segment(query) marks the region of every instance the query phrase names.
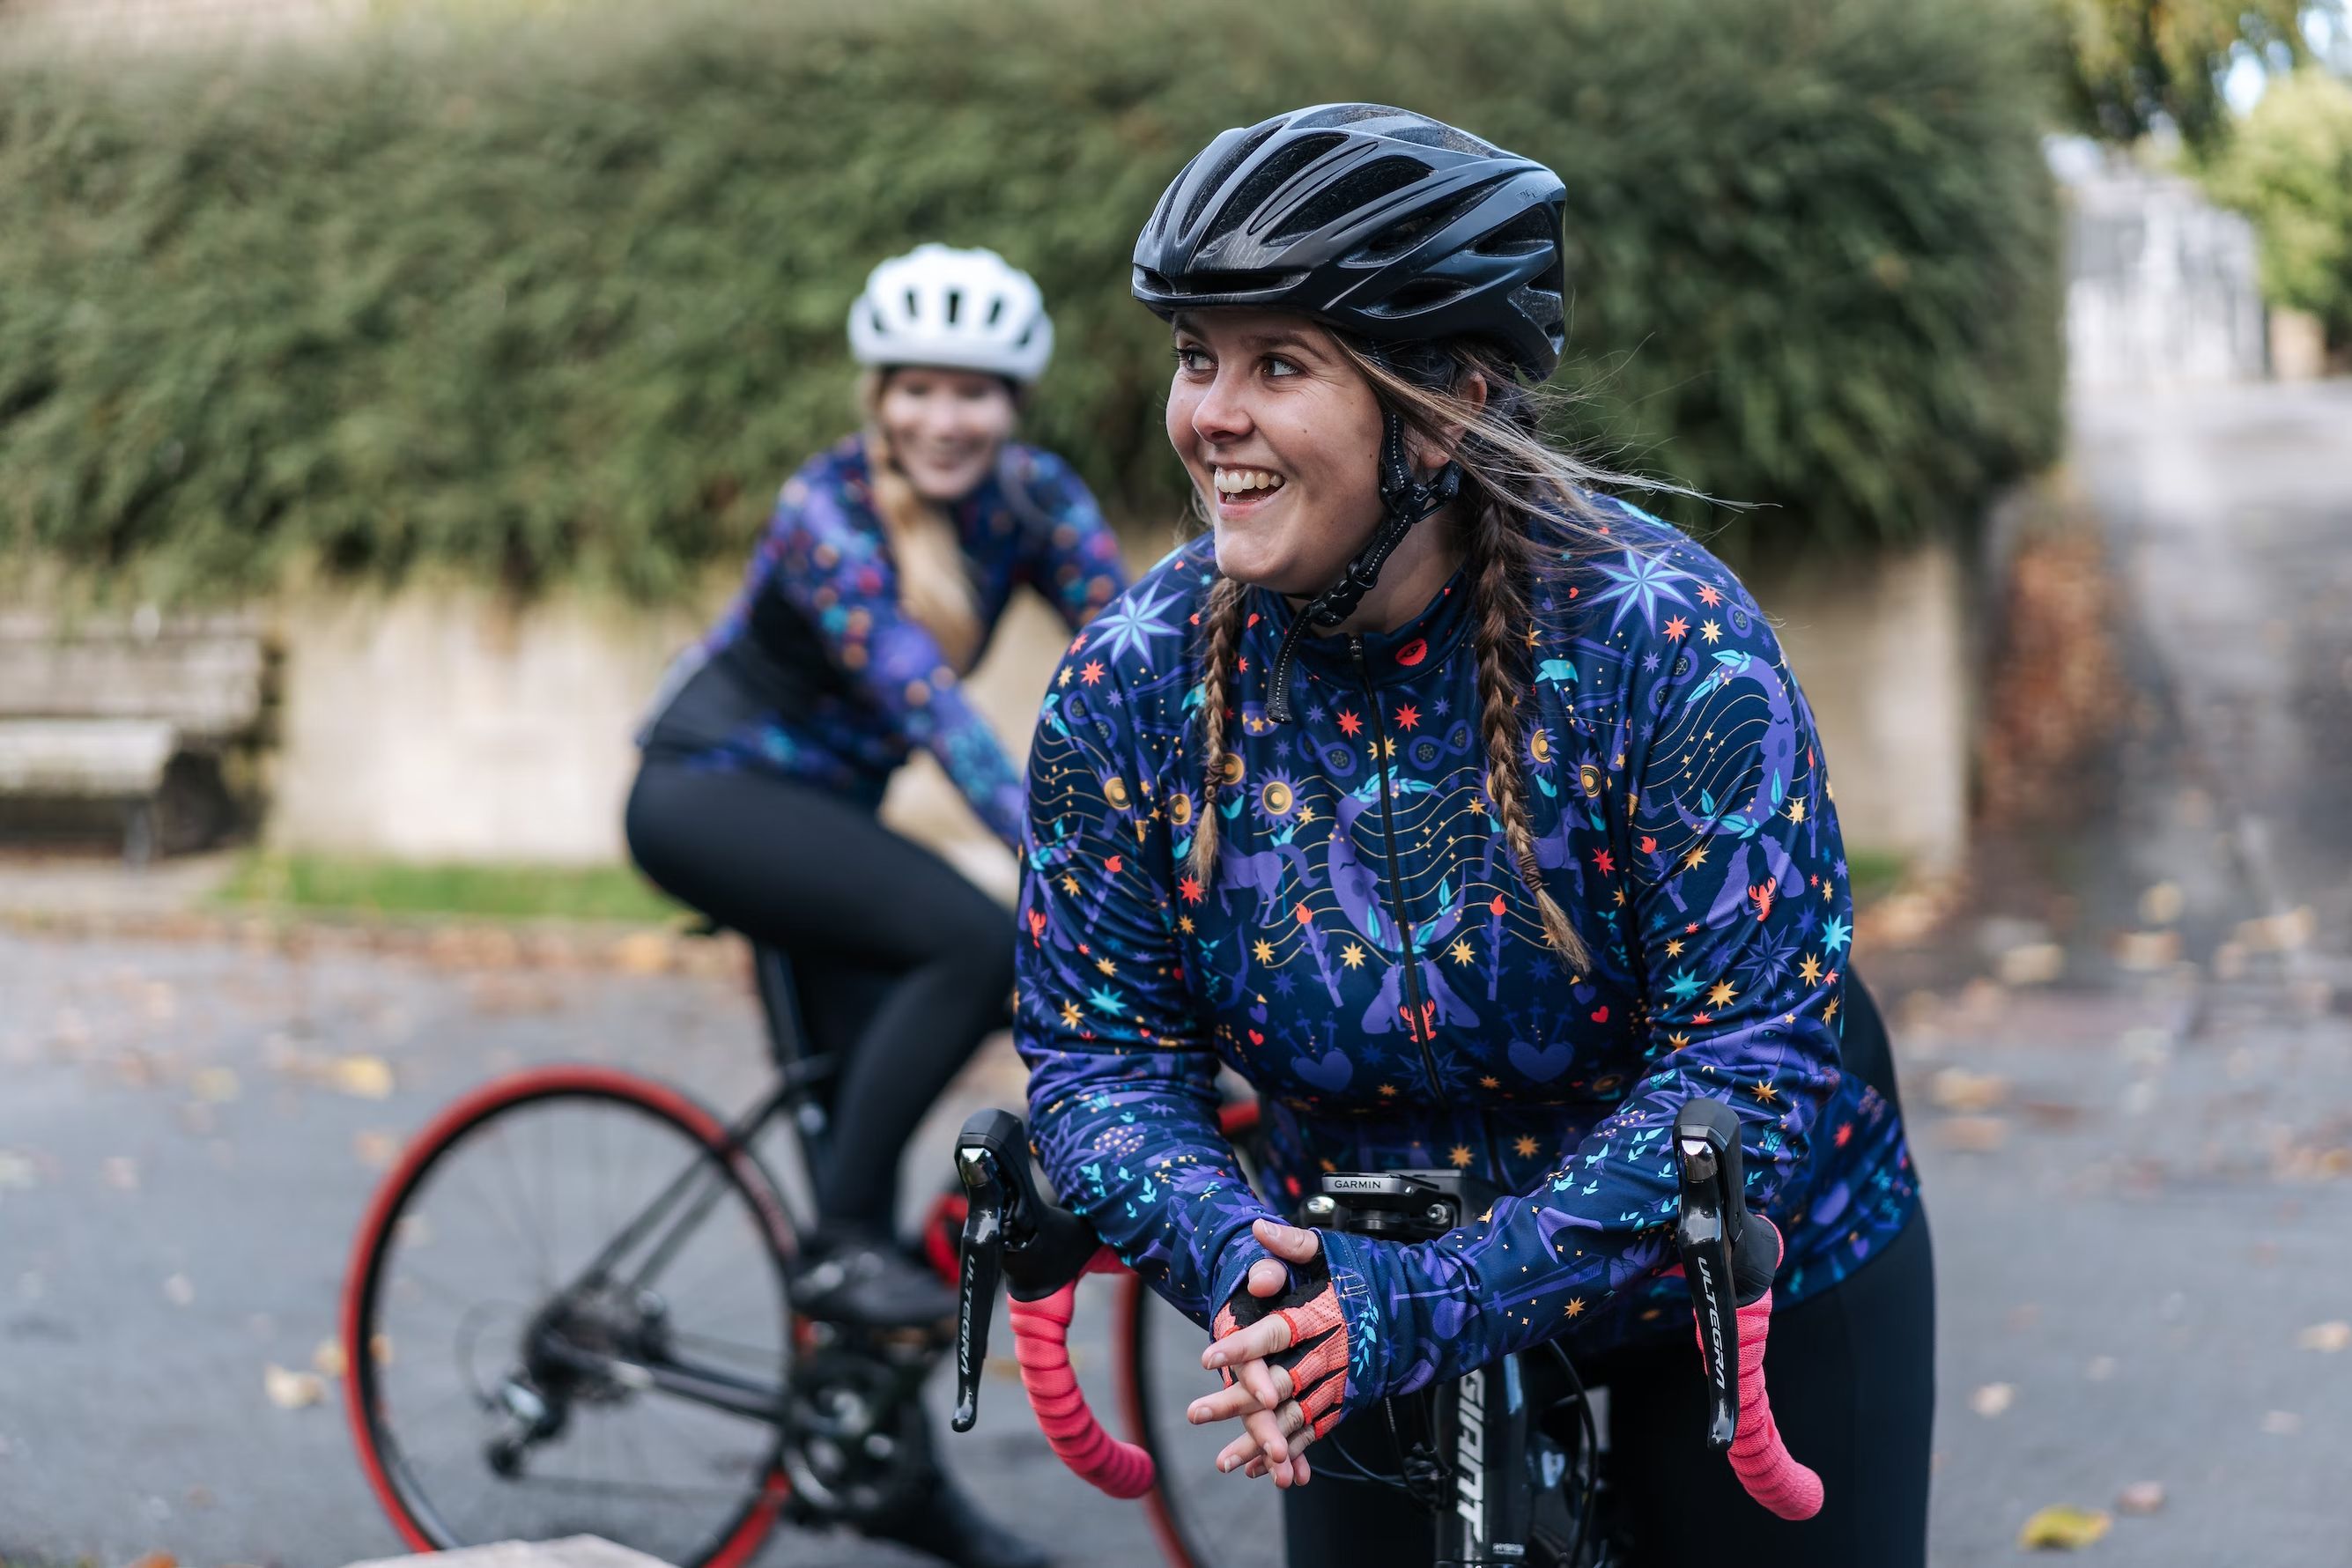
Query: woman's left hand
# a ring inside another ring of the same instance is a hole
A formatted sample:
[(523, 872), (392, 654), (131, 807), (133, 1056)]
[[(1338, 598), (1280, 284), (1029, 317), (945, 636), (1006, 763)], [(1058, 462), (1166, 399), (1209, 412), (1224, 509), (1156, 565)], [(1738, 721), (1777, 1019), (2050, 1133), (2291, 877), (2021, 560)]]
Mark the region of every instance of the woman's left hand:
[[(1196, 1401), (1187, 1410), (1194, 1425), (1239, 1417), (1245, 1429), (1221, 1451), (1217, 1463), (1221, 1473), (1239, 1469), (1251, 1477), (1270, 1476), (1280, 1488), (1305, 1483), (1312, 1473), (1301, 1451), (1335, 1424), (1344, 1397), (1348, 1361), (1346, 1323), (1321, 1258), (1321, 1240), (1316, 1232), (1261, 1219), (1253, 1227), (1254, 1237), (1275, 1257), (1255, 1264), (1235, 1300), (1252, 1297), (1240, 1311), (1230, 1302), (1216, 1319), (1217, 1338), (1203, 1354), (1202, 1365), (1228, 1375), (1228, 1387)], [(1295, 1287), (1284, 1262), (1299, 1267), (1303, 1282)], [(1285, 1307), (1274, 1303), (1286, 1294), (1293, 1300)]]

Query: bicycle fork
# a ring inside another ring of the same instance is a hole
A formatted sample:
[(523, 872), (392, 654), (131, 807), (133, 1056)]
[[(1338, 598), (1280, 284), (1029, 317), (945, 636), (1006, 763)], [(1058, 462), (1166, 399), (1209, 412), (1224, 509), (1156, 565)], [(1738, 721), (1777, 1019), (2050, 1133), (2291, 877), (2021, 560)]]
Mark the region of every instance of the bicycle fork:
[(1530, 1415), (1517, 1355), (1465, 1374), (1450, 1392), (1453, 1507), (1439, 1516), (1437, 1568), (1519, 1568), (1528, 1562), (1535, 1489), (1528, 1474)]

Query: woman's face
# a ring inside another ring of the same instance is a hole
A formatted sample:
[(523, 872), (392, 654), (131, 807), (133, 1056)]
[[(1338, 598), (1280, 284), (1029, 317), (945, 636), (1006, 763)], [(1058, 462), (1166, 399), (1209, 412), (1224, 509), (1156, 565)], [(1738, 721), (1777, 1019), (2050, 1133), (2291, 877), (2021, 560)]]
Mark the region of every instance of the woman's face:
[(875, 416), (897, 464), (920, 495), (934, 502), (951, 503), (972, 492), (988, 475), (1002, 446), (1012, 435), (1016, 415), (1015, 402), (1005, 382), (990, 374), (950, 369), (904, 367), (888, 371), (878, 396)]
[(1348, 362), (1325, 330), (1297, 315), (1243, 308), (1218, 308), (1178, 314), (1173, 334), (1177, 361), (1167, 409), (1167, 434), (1211, 510), (1219, 571), (1239, 581), (1296, 596), (1312, 595), (1328, 586), (1373, 531), (1381, 516), (1376, 468), (1383, 430), (1382, 413), (1369, 382)]

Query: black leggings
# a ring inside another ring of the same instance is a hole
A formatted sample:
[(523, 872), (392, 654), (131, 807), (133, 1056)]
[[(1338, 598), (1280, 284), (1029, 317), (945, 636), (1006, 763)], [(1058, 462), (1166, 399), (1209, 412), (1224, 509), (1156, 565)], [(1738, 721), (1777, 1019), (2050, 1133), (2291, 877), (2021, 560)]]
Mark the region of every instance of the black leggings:
[[(1608, 1385), (1610, 1468), (1642, 1568), (1925, 1568), (1934, 1379), (1934, 1287), (1931, 1241), (1923, 1212), (1885, 1250), (1832, 1289), (1773, 1315), (1765, 1367), (1775, 1418), (1792, 1455), (1822, 1477), (1823, 1511), (1801, 1524), (1780, 1521), (1744, 1495), (1726, 1458), (1706, 1450), (1699, 1359), (1687, 1337), (1580, 1366), (1589, 1384)], [(1395, 1491), (1322, 1475), (1284, 1497), (1288, 1568), (1425, 1568), (1434, 1554), (1434, 1531), (1428, 1515)], [(1328, 1436), (1370, 1468), (1394, 1468), (1394, 1449), (1376, 1423), (1360, 1415)]]
[(753, 772), (710, 770), (654, 756), (643, 763), (625, 811), (625, 834), (635, 861), (662, 889), (755, 942), (781, 948), (792, 960), (803, 1019), (815, 1048), (835, 1055), (843, 1066), (831, 1091), (832, 1157), (814, 1173), (826, 1225), (886, 1234), (894, 1223), (899, 1156), (929, 1108), (1003, 1015), (1013, 981), (1013, 926), (1008, 914), (936, 855), (888, 831), (864, 807), (817, 789)]

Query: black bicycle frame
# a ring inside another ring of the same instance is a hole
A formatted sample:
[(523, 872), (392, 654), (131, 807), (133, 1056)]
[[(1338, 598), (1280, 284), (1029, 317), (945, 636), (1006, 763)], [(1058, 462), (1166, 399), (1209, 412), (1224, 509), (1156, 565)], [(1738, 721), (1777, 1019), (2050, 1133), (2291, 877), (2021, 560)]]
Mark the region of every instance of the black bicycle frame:
[[(719, 1164), (750, 1147), (778, 1112), (791, 1110), (790, 1121), (812, 1166), (820, 1161), (830, 1129), (828, 1113), (814, 1089), (836, 1070), (834, 1057), (807, 1050), (799, 1026), (796, 992), (785, 955), (772, 947), (754, 946), (755, 973), (778, 1076), (773, 1087), (727, 1128), (718, 1146), (680, 1172), (560, 1289), (540, 1317), (542, 1329), (552, 1327), (559, 1305), (613, 1281), (624, 1259), (656, 1230), (663, 1232), (618, 1288), (631, 1294), (649, 1289), (724, 1193), (726, 1183)], [(772, 1423), (782, 1419), (782, 1389), (672, 1356), (648, 1363), (629, 1363), (622, 1375), (691, 1402)], [(584, 1372), (612, 1372), (617, 1358), (579, 1350), (551, 1332), (540, 1340), (539, 1350), (557, 1362)]]

